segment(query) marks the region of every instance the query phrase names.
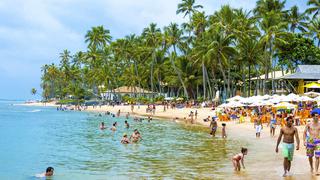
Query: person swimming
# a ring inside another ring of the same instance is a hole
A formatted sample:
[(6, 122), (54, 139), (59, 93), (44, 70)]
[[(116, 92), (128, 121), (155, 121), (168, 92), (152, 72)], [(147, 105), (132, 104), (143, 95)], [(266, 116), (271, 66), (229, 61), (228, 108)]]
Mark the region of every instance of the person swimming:
[(46, 172), (39, 174), (36, 175), (36, 177), (40, 178), (44, 177), (48, 177), (53, 176), (54, 172), (54, 168), (52, 167), (47, 167)]
[(141, 135), (137, 129), (136, 128), (131, 136), (130, 137), (130, 141), (132, 138), (132, 142), (138, 142), (139, 140), (143, 140), (142, 139)]
[(125, 122), (125, 128), (129, 129), (130, 126), (128, 122), (127, 121), (126, 119)]
[(129, 138), (128, 138), (126, 133), (125, 132), (121, 140), (122, 145), (123, 144), (129, 144), (130, 142)]
[(101, 122), (100, 127), (101, 130), (107, 129), (106, 128), (104, 124), (104, 122)]
[(240, 171), (241, 168), (240, 163), (241, 162), (243, 169), (245, 169), (244, 162), (244, 156), (247, 155), (248, 149), (246, 148), (241, 148), (241, 153), (237, 154), (236, 155), (232, 157), (232, 161), (234, 168), (235, 171)]
[(117, 127), (116, 129), (117, 123), (116, 121), (115, 123), (112, 124), (114, 125), (110, 128), (111, 129), (109, 130), (116, 131)]

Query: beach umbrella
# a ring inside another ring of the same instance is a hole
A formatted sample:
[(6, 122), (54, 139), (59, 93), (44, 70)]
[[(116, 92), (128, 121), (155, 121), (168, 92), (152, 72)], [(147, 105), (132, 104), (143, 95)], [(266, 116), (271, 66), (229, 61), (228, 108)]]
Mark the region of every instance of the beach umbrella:
[(315, 97), (319, 97), (320, 95), (320, 93), (311, 91), (312, 92), (307, 92), (303, 94), (313, 98)]
[(298, 101), (315, 101), (315, 100), (307, 96), (302, 96), (298, 98)]
[(293, 109), (297, 107), (298, 106), (287, 102), (282, 102), (280, 103), (272, 106), (275, 108), (280, 109)]
[(263, 100), (267, 100), (273, 97), (267, 94), (263, 96), (262, 97)]
[(244, 98), (238, 95), (236, 96), (235, 96), (226, 100), (227, 101), (229, 102), (234, 101), (239, 101), (243, 99)]
[(315, 82), (311, 82), (313, 83), (306, 84), (304, 87), (308, 88), (319, 89), (320, 88), (320, 84)]
[(311, 113), (312, 114), (316, 114), (314, 113), (319, 114), (320, 114), (320, 108), (316, 108), (312, 110)]

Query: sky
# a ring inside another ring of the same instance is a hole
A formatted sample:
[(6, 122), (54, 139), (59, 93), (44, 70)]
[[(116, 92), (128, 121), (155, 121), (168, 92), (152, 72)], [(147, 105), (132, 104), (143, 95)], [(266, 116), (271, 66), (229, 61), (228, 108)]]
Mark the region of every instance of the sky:
[[(143, 28), (148, 26), (152, 22), (157, 23), (158, 27), (163, 27), (167, 25), (171, 22), (181, 23), (185, 21), (181, 15), (176, 15), (177, 4), (182, 0), (0, 0), (0, 99), (19, 99), (24, 100), (38, 98), (31, 95), (31, 88), (36, 88), (41, 93), (40, 83), (41, 75), (41, 68), (44, 64), (59, 63), (59, 53), (66, 49), (74, 53), (81, 50), (85, 50), (84, 36), (91, 27), (101, 25), (110, 30), (113, 39), (120, 38), (133, 33), (140, 34)], [(256, 0), (196, 0), (196, 4), (200, 4), (204, 6), (204, 10), (207, 14), (211, 14), (225, 4), (229, 5), (236, 8), (243, 8), (249, 10), (255, 7)], [(302, 10), (306, 9), (306, 4), (307, 0), (287, 0), (286, 6), (289, 7), (296, 5)]]

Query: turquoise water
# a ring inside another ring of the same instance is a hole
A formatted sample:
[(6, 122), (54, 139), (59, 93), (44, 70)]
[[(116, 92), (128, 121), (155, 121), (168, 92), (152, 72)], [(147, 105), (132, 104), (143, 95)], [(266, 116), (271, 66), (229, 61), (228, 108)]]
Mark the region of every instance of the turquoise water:
[[(203, 127), (193, 127), (175, 123), (170, 121), (155, 120), (150, 123), (145, 121), (141, 123), (129, 119), (130, 130), (124, 128), (124, 118), (113, 118), (109, 116), (99, 117), (95, 114), (82, 112), (61, 112), (49, 107), (35, 107), (11, 105), (18, 102), (0, 101), (0, 175), (0, 180), (23, 179), (37, 179), (33, 175), (43, 172), (47, 166), (53, 166), (55, 170), (54, 180), (85, 179), (139, 179), (160, 178), (167, 179), (222, 178), (226, 172), (232, 172), (230, 160), (231, 155), (239, 150), (239, 142), (228, 140), (228, 143), (220, 138), (211, 138)], [(144, 140), (137, 144), (124, 145), (119, 142), (124, 131), (130, 135), (135, 128), (139, 129)], [(118, 121), (118, 130), (114, 134), (109, 130), (111, 123)], [(100, 121), (104, 121), (109, 129), (102, 131), (98, 129)]]

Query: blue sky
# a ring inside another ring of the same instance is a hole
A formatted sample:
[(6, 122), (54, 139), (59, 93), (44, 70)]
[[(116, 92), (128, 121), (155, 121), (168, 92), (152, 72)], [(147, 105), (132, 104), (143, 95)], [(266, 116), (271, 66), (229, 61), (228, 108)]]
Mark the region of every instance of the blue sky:
[[(152, 22), (156, 22), (160, 28), (172, 22), (182, 23), (183, 19), (181, 15), (175, 15), (177, 5), (181, 0), (73, 0), (0, 0), (0, 80), (1, 84), (0, 93), (0, 98), (13, 99), (28, 99), (32, 98), (30, 91), (32, 87), (40, 89), (41, 66), (48, 63), (57, 63), (59, 54), (65, 49), (69, 50), (73, 53), (80, 50), (84, 50), (86, 46), (84, 42), (84, 35), (92, 26), (103, 25), (110, 30), (114, 39), (133, 33), (141, 33), (142, 29)], [(207, 14), (210, 14), (219, 8), (222, 4), (229, 4), (233, 7), (241, 7), (245, 9), (251, 9), (255, 6), (256, 0), (196, 0), (197, 4), (202, 4)], [(307, 0), (287, 0), (287, 7), (297, 4), (300, 9), (305, 10)]]

